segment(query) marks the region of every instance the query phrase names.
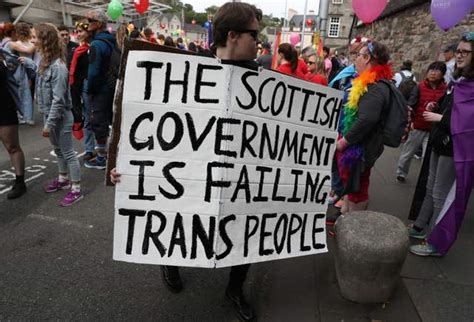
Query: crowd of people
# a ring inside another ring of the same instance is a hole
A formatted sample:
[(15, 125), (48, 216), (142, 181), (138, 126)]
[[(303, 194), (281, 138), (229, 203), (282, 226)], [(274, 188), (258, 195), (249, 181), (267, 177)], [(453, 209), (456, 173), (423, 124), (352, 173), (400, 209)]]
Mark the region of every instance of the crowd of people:
[[(327, 202), (341, 209), (327, 219), (328, 228), (334, 226), (339, 216), (357, 210), (364, 210), (368, 208), (371, 170), (384, 150), (384, 122), (392, 105), (392, 87), (398, 88), (407, 99), (407, 127), (395, 177), (400, 184), (405, 183), (412, 158), (420, 151), (428, 170), (421, 173), (418, 183), (424, 187), (417, 218), (407, 232), (410, 237), (423, 239), (430, 235), (427, 243), (410, 248), (413, 253), (424, 256), (440, 256), (445, 254), (454, 241), (462, 221), (474, 179), (472, 150), (466, 146), (474, 137), (474, 66), (473, 62), (474, 32), (468, 33), (461, 38), (458, 44), (449, 46), (445, 52), (445, 62), (435, 61), (428, 66), (425, 79), (418, 83), (412, 72), (412, 61), (405, 61), (396, 75), (390, 63), (390, 50), (382, 43), (363, 37), (354, 38), (349, 45), (347, 58), (324, 46), (322, 57), (310, 46), (301, 50), (288, 43), (281, 43), (273, 56), (271, 44), (258, 41), (259, 24), (262, 14), (255, 6), (244, 3), (227, 3), (220, 8), (214, 18), (214, 43), (208, 48), (200, 42), (185, 44), (182, 38), (175, 39), (158, 34), (157, 38), (149, 27), (140, 31), (121, 24), (113, 34), (107, 28), (108, 17), (103, 10), (90, 10), (84, 19), (76, 22), (72, 42), (69, 28), (45, 23), (34, 25), (5, 23), (0, 25), (0, 102), (0, 138), (9, 154), (16, 178), (7, 199), (16, 199), (27, 191), (24, 175), (25, 157), (19, 142), (18, 123), (34, 125), (34, 106), (38, 107), (43, 117), (42, 136), (49, 139), (58, 160), (58, 176), (43, 188), (48, 193), (69, 190), (60, 202), (60, 206), (70, 206), (84, 198), (81, 189), (81, 164), (73, 149), (74, 137), (83, 138), (85, 154), (83, 164), (86, 168), (104, 170), (106, 165), (108, 140), (112, 116), (117, 66), (111, 64), (121, 52), (126, 38), (170, 46), (208, 56), (238, 61), (253, 68), (260, 66), (324, 86), (329, 86), (344, 91), (343, 109), (339, 121), (337, 143), (332, 165), (332, 191)], [(226, 293), (243, 320), (253, 319), (253, 312), (243, 295), (242, 289), (250, 264), (232, 267)], [(162, 266), (163, 280), (172, 291), (179, 292), (183, 288), (178, 267)], [(451, 210), (440, 222), (438, 217), (453, 186), (457, 193)], [(119, 183), (121, 175), (114, 170), (110, 173), (112, 182)], [(271, 66), (276, 55), (276, 66)], [(437, 218), (440, 226), (434, 225)]]

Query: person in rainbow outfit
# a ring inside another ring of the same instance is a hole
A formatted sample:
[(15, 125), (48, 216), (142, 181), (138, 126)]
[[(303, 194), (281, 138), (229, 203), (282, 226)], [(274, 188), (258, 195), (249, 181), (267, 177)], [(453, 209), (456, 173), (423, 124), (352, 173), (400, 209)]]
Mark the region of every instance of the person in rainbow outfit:
[(344, 204), (340, 212), (344, 212), (367, 209), (369, 198), (368, 193), (370, 172), (373, 166), (382, 153), (384, 148), (382, 132), (383, 128), (381, 123), (390, 103), (390, 89), (388, 85), (380, 80), (390, 81), (394, 76), (391, 67), (388, 63), (390, 58), (388, 48), (380, 43), (365, 38), (354, 57), (354, 65), (357, 74), (352, 83), (347, 102), (344, 106), (341, 116), (338, 141), (336, 147), (336, 156), (338, 169), (344, 188)]

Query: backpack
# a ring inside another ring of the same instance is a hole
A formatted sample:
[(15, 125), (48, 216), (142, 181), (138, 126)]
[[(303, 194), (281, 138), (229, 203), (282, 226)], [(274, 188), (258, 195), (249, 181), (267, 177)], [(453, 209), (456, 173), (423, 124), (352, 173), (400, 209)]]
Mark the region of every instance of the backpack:
[(383, 144), (390, 147), (398, 147), (402, 140), (407, 123), (407, 115), (408, 111), (407, 102), (402, 93), (395, 87), (391, 81), (380, 80), (389, 87), (390, 91), (389, 105), (382, 120), (383, 133)]
[(414, 81), (414, 77), (413, 73), (412, 75), (408, 77), (402, 72), (398, 73), (401, 75), (402, 79), (400, 83), (398, 88), (408, 102), (410, 95), (413, 89), (417, 84), (415, 80)]
[(119, 75), (119, 71), (121, 60), (121, 52), (117, 45), (108, 40), (104, 39), (96, 39), (105, 42), (109, 46), (111, 50), (111, 54), (105, 69), (105, 79), (108, 86), (111, 90), (115, 91), (116, 83)]

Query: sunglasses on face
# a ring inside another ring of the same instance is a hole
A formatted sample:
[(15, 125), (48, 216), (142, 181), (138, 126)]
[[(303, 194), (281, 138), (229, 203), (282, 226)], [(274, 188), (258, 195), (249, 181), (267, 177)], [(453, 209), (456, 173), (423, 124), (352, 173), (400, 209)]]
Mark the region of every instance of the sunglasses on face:
[(316, 62), (308, 61), (307, 64), (310, 65), (316, 64)]
[(252, 38), (256, 41), (257, 41), (258, 37), (259, 30), (247, 29), (238, 29), (236, 30), (232, 30), (239, 33), (249, 33)]
[(89, 24), (94, 23), (100, 22), (97, 20), (88, 18), (87, 20)]
[(76, 29), (80, 29), (87, 30), (89, 25), (88, 23), (80, 22), (76, 22), (75, 27)]

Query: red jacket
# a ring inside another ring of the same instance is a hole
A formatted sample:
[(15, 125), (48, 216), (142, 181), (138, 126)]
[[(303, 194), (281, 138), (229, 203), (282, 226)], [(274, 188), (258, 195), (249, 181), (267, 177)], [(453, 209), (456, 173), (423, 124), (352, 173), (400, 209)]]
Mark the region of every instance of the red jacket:
[(311, 82), (319, 84), (326, 86), (328, 86), (328, 81), (326, 77), (322, 75), (316, 73), (313, 77), (311, 77), (311, 73), (307, 73), (305, 79)]
[(431, 122), (425, 121), (423, 117), (423, 113), (426, 109), (426, 104), (429, 102), (437, 102), (443, 96), (446, 91), (447, 87), (446, 83), (443, 80), (435, 89), (431, 88), (427, 80), (423, 80), (425, 81), (420, 82), (418, 86), (419, 87), (418, 96), (418, 103), (415, 108), (415, 115), (413, 123), (415, 129), (427, 131), (431, 130)]
[(285, 74), (286, 74), (297, 77), (301, 79), (305, 79), (305, 75), (301, 70), (299, 65), (294, 72), (292, 72), (291, 67), (291, 63), (281, 64), (277, 69), (277, 71), (279, 71)]

